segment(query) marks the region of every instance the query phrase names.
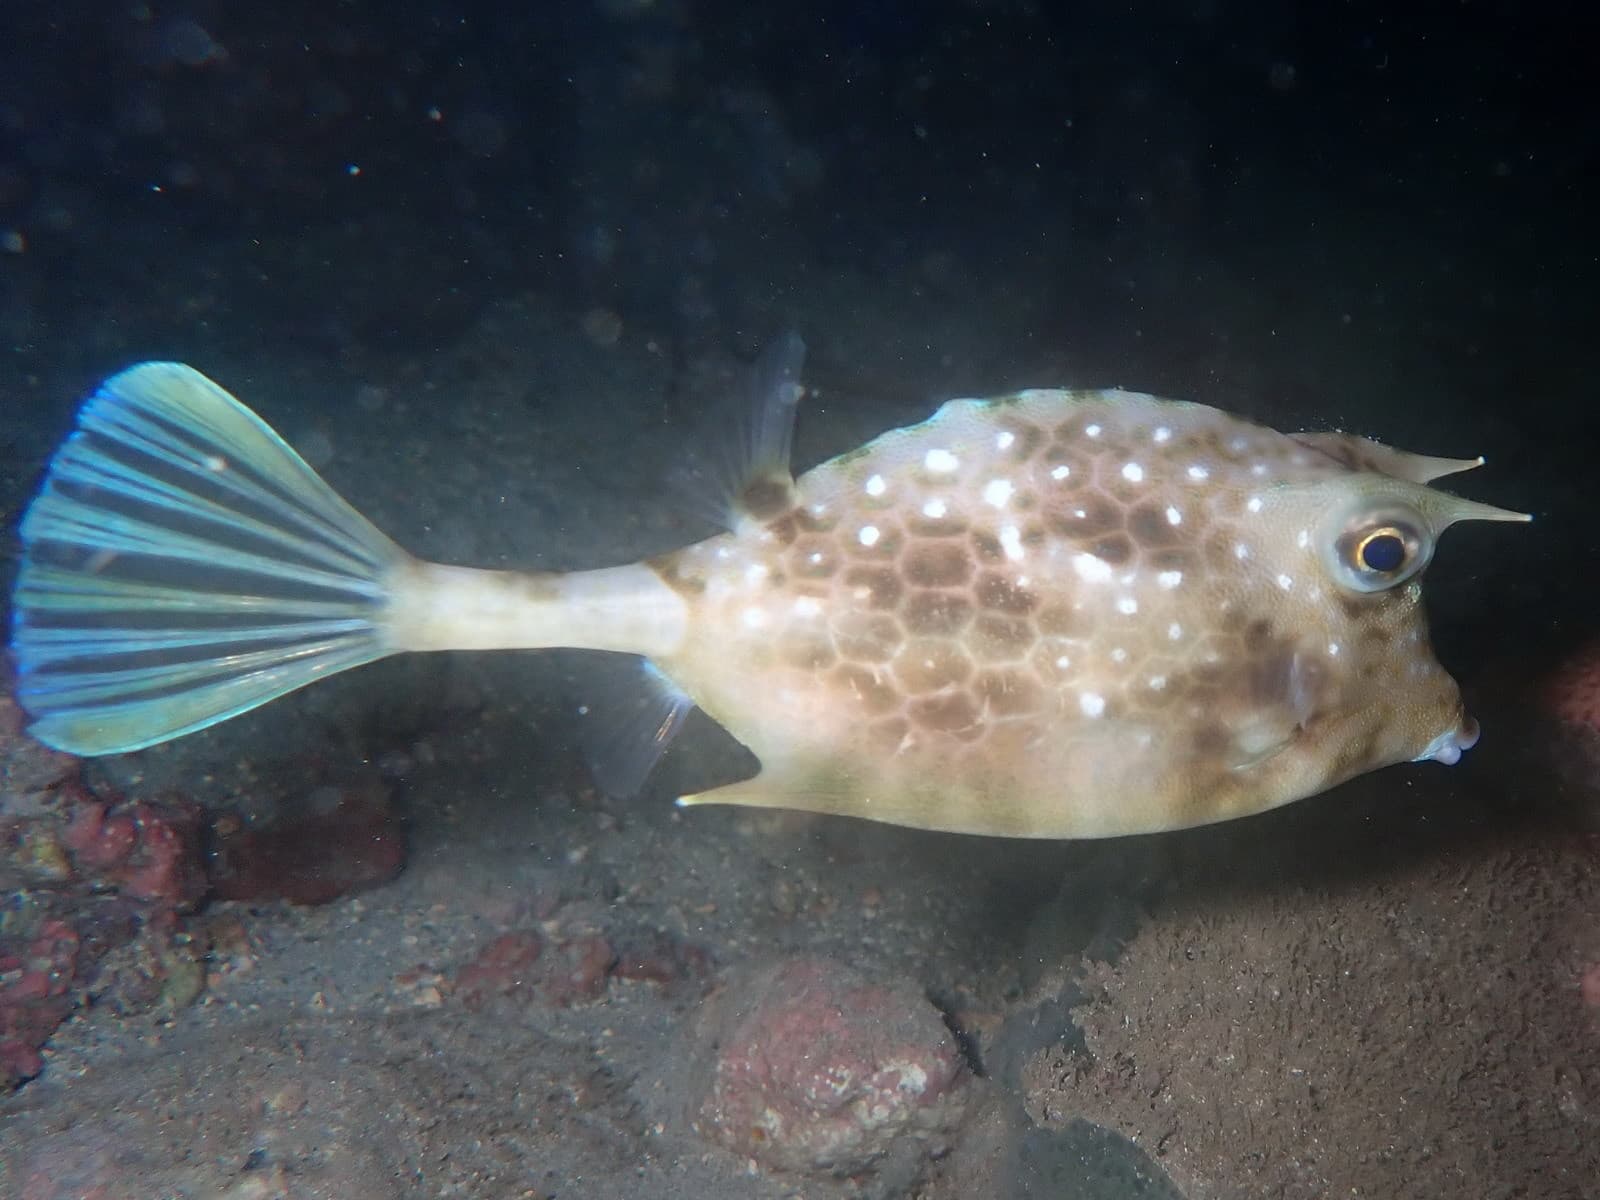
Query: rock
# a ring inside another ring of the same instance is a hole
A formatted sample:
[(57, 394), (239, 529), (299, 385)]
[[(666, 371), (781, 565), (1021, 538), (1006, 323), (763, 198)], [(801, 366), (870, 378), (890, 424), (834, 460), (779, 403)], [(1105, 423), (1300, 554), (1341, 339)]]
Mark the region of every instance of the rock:
[(1600, 640), (1583, 645), (1567, 656), (1543, 682), (1536, 699), (1537, 704), (1565, 723), (1600, 734)]
[(941, 1151), (964, 1114), (967, 1078), (955, 1038), (919, 988), (907, 981), (873, 982), (846, 964), (819, 958), (799, 958), (734, 973), (702, 1006), (690, 1033), (689, 1062), (704, 1064), (690, 1094), (690, 1118), (697, 1131), (726, 1148), (774, 1169), (851, 1175), (863, 1173), (891, 1158), (902, 1171), (908, 1155), (921, 1162)]
[(207, 889), (199, 845), (200, 812), (196, 806), (179, 801), (124, 803), (85, 798), (75, 805), (61, 838), (81, 878), (99, 888), (115, 888), (123, 897), (152, 902), (159, 908), (188, 908), (200, 900)]
[(157, 1020), (169, 1020), (200, 997), (205, 987), (205, 967), (209, 944), (203, 926), (190, 927), (168, 919), (146, 925), (132, 940), (111, 948), (99, 965), (88, 992), (94, 1004), (124, 1017), (149, 1016)]
[[(43, 1048), (61, 1022), (76, 1010), (90, 990), (115, 1011), (172, 1011), (193, 1000), (203, 986), (203, 948), (196, 949), (178, 914), (198, 903), (206, 888), (201, 859), (198, 806), (180, 800), (130, 802), (114, 794), (95, 794), (85, 783), (77, 760), (40, 746), (23, 732), (25, 718), (10, 693), (10, 677), (0, 678), (0, 891), (9, 897), (0, 916), (0, 1093), (37, 1075), (44, 1067)], [(132, 969), (101, 974), (108, 953)]]
[(245, 901), (284, 900), (294, 904), (318, 905), (391, 880), (405, 864), (404, 827), (391, 802), (389, 786), (373, 773), (342, 787), (326, 787), (317, 791), (326, 803), (284, 814), (266, 826), (253, 825), (231, 812), (217, 814), (211, 823), (209, 872), (212, 895), (217, 899)]
[(478, 1010), (499, 996), (556, 1007), (569, 1007), (597, 999), (604, 994), (617, 955), (605, 937), (592, 933), (546, 940), (535, 930), (516, 930), (499, 935), (457, 972), (450, 984), (454, 993), (470, 1010)]
[(685, 943), (658, 930), (645, 930), (623, 935), (618, 941), (616, 961), (612, 968), (612, 975), (618, 979), (669, 986), (686, 981), (702, 981), (711, 971), (710, 953), (702, 947)]
[(72, 756), (51, 749), (25, 735), (26, 717), (11, 695), (12, 679), (6, 671), (0, 689), (0, 793), (14, 803), (56, 788), (77, 775), (78, 763)]

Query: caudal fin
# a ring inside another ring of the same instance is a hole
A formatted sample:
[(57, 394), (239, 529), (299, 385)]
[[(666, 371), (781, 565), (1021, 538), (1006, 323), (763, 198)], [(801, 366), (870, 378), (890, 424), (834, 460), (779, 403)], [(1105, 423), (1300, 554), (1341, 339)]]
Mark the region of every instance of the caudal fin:
[(35, 719), (29, 732), (49, 746), (82, 756), (135, 750), (215, 724), (325, 676), (383, 657), (394, 649), (385, 639), (386, 579), (408, 556), (333, 491), (270, 427), (220, 387), (187, 365), (145, 362), (107, 380), (79, 413), (77, 429), (57, 453), (20, 529), (25, 552), (13, 597), (13, 645), (19, 703)]

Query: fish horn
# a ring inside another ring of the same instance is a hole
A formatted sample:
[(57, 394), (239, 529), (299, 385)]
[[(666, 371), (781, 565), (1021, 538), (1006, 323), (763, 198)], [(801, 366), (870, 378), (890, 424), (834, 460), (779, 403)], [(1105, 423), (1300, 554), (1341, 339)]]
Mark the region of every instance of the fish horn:
[(1430, 456), (1404, 452), (1411, 466), (1412, 476), (1417, 482), (1429, 483), (1440, 478), (1479, 468), (1485, 465), (1486, 459), (1481, 455), (1471, 458), (1461, 459), (1437, 456)]
[(394, 650), (385, 631), (389, 576), (409, 557), (333, 491), (269, 426), (223, 389), (186, 365), (154, 362), (135, 366), (107, 380), (80, 410), (76, 430), (55, 456), (20, 528), (24, 551), (13, 599), (13, 650), (18, 672), (17, 699), (35, 720), (29, 731), (47, 745), (82, 756), (136, 750), (216, 723), (333, 673), (380, 658)]
[(1465, 521), (1530, 522), (1534, 519), (1532, 514), (1510, 510), (1441, 492), (1432, 493), (1434, 500), (1430, 506), (1433, 510), (1430, 514), (1435, 523), (1436, 531), (1440, 531), (1454, 524)]
[(1426, 455), (1398, 449), (1362, 436), (1336, 431), (1293, 433), (1292, 438), (1304, 445), (1315, 449), (1354, 469), (1370, 471), (1415, 483), (1426, 484), (1440, 478), (1481, 467), (1486, 462), (1482, 456), (1463, 459)]

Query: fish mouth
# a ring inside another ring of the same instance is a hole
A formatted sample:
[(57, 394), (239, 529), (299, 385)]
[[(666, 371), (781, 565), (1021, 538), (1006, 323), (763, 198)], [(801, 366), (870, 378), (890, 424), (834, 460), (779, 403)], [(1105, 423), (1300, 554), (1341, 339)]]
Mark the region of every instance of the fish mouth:
[(1472, 748), (1480, 738), (1480, 727), (1472, 717), (1463, 715), (1457, 728), (1440, 733), (1414, 761), (1435, 761), (1454, 766), (1460, 759), (1463, 752)]

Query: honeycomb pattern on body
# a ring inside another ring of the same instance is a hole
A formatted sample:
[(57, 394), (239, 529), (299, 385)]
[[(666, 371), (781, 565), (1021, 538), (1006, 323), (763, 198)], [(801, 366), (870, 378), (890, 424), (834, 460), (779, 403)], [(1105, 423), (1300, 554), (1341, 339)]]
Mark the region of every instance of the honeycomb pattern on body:
[(926, 738), (974, 743), (1007, 724), (1031, 738), (1063, 720), (1082, 722), (1183, 709), (1201, 729), (1232, 700), (1269, 697), (1288, 645), (1268, 617), (1254, 615), (1240, 573), (1257, 551), (1250, 539), (1251, 496), (1268, 478), (1288, 469), (1303, 474), (1339, 469), (1314, 451), (1248, 423), (1183, 422), (1184, 408), (1129, 417), (1104, 404), (1069, 404), (1057, 421), (1041, 422), (969, 402), (969, 411), (902, 432), (875, 453), (837, 460), (802, 480), (795, 509), (765, 526), (761, 590), (774, 598), (768, 636), (782, 665), (815, 673), (868, 723), (881, 746), (902, 750)]
[(1432, 656), (1416, 578), (1374, 590), (1350, 586), (1347, 532), (1412, 504), (1442, 523), (1494, 513), (1430, 490), (1426, 481), (1471, 462), (1424, 458), (1341, 433), (1286, 435), (1212, 408), (1124, 392), (1029, 391), (989, 401), (953, 400), (923, 424), (891, 431), (795, 480), (788, 507), (746, 511), (734, 530), (650, 563), (688, 605), (684, 645), (659, 665), (764, 763), (759, 777), (711, 795), (970, 832), (1072, 837), (1177, 827), (1239, 815), (1305, 796), (1368, 768), (1447, 750), (1468, 736), (1457, 687)]

